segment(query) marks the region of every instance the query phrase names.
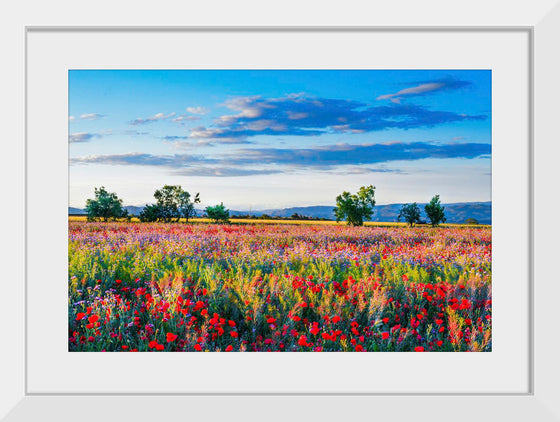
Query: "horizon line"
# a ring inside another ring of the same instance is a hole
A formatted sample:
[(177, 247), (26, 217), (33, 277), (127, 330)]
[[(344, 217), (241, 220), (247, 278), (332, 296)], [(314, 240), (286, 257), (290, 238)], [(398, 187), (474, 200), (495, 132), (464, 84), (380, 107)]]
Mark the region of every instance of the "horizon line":
[[(320, 207), (336, 207), (336, 204), (315, 204), (313, 205), (300, 205), (259, 207), (245, 206), (239, 207), (235, 206), (232, 208), (238, 208), (234, 211), (263, 211), (281, 209), (299, 208)], [(467, 201), (445, 202), (441, 202), (442, 205), (468, 204), (477, 203), (492, 203), (492, 200), (478, 200), (476, 201)], [(390, 203), (376, 203), (374, 207), (380, 206), (401, 205), (415, 202), (392, 202)], [(156, 202), (147, 202), (147, 203), (138, 205), (132, 204), (123, 205), (123, 207), (144, 207), (149, 204), (153, 204)], [(69, 204), (67, 208), (75, 208), (84, 210), (85, 206), (74, 206)], [(418, 204), (424, 204), (428, 202), (416, 202)], [(195, 207), (195, 209), (204, 210), (204, 207), (200, 208)]]

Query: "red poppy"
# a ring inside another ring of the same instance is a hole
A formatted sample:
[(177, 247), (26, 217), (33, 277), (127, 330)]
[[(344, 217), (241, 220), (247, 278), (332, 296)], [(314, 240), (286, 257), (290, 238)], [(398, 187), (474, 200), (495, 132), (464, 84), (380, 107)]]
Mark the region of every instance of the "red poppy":
[(225, 350), (227, 352), (231, 352), (233, 349), (232, 345), (228, 345)]
[(93, 324), (94, 323), (98, 321), (99, 317), (96, 315), (94, 314), (92, 315), (88, 318), (89, 322)]
[(317, 335), (319, 332), (319, 330), (318, 323), (314, 322), (312, 327), (310, 331), (313, 335)]
[(167, 341), (168, 343), (172, 342), (176, 340), (178, 336), (173, 333), (167, 333)]
[(267, 323), (272, 324), (276, 322), (276, 319), (272, 317), (268, 317), (270, 318), (267, 318)]
[(383, 332), (382, 335), (382, 339), (384, 339), (384, 340), (389, 338), (390, 334), (387, 332)]
[(389, 319), (390, 318), (387, 317), (383, 318), (383, 322), (386, 323), (390, 322), (389, 321)]
[(157, 344), (156, 346), (156, 350), (160, 351), (164, 350), (164, 345), (160, 344)]
[(338, 323), (340, 321), (340, 317), (338, 315), (334, 315), (336, 316), (333, 316), (331, 320), (333, 324), (334, 323)]
[(436, 319), (435, 321), (437, 325), (441, 325), (443, 322), (443, 320), (441, 319)]
[(363, 350), (363, 346), (359, 344), (357, 346), (356, 344), (355, 351), (358, 352), (362, 352)]
[(202, 348), (200, 344), (195, 344), (194, 347), (195, 350), (198, 351), (202, 351)]
[(298, 340), (298, 345), (303, 346), (307, 346), (307, 337), (305, 335), (301, 335), (299, 339)]
[(424, 352), (424, 347), (422, 346), (416, 346), (414, 350), (416, 352)]
[(76, 321), (82, 320), (85, 316), (86, 314), (81, 312), (77, 314), (76, 317)]
[(231, 332), (230, 333), (231, 337), (236, 338), (238, 337), (238, 333), (234, 331), (233, 331)]
[(148, 345), (151, 348), (155, 348), (157, 345), (157, 341), (150, 341)]

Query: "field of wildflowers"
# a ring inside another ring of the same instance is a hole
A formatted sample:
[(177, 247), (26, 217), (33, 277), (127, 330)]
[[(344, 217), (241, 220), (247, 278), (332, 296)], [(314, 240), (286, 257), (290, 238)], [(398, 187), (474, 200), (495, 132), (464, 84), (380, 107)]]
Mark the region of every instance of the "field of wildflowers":
[(88, 223), (81, 221), (69, 221), (69, 351), (365, 351), (426, 351), (491, 351), (491, 228), (457, 227), (453, 228), (357, 227), (325, 225), (251, 224), (227, 225), (195, 224)]

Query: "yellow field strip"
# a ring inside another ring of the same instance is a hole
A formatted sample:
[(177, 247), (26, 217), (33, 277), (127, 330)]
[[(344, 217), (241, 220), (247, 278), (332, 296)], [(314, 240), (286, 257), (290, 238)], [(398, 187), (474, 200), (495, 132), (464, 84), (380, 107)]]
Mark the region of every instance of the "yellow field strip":
[[(232, 224), (284, 224), (307, 225), (338, 225), (343, 226), (347, 223), (342, 221), (338, 223), (334, 221), (308, 220), (265, 219), (236, 219), (234, 218), (230, 220)], [(404, 227), (408, 225), (403, 222), (365, 222), (364, 226), (381, 227)], [(474, 225), (443, 223), (441, 227), (492, 227), (489, 225)], [(194, 218), (189, 220), (189, 223), (201, 223), (205, 224), (213, 222), (212, 220), (207, 218)], [(69, 216), (68, 221), (87, 221), (87, 216)], [(138, 218), (135, 217), (131, 219), (131, 222), (141, 223)], [(179, 223), (185, 223), (186, 219), (181, 219)], [(428, 225), (421, 225), (417, 227), (431, 227)], [(118, 221), (125, 221), (124, 218)]]

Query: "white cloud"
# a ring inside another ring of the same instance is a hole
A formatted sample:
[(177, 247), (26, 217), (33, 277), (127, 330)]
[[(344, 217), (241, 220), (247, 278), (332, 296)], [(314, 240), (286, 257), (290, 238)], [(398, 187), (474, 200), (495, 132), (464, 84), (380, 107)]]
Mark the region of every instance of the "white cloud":
[(195, 116), (184, 114), (182, 115), (180, 115), (172, 119), (173, 122), (179, 123), (183, 124), (183, 123), (191, 121), (195, 121), (200, 120), (200, 117), (199, 116)]
[(167, 114), (167, 115), (163, 113), (158, 113), (152, 116), (150, 116), (146, 118), (138, 118), (131, 121), (130, 124), (135, 125), (144, 124), (168, 119), (174, 117), (176, 113), (174, 112)]
[(113, 133), (111, 129), (107, 129), (97, 133), (81, 132), (70, 133), (68, 139), (70, 143), (74, 143), (87, 142), (95, 138), (99, 138), (110, 135)]
[(187, 107), (186, 110), (189, 113), (199, 115), (204, 115), (209, 113), (209, 110), (203, 107)]
[(397, 101), (400, 99), (396, 97), (415, 95), (422, 94), (428, 92), (436, 90), (441, 88), (446, 85), (443, 83), (425, 83), (427, 84), (422, 84), (414, 87), (408, 88), (401, 90), (396, 93), (388, 94), (377, 97), (377, 100), (389, 99), (393, 101)]
[(85, 120), (97, 120), (103, 117), (105, 117), (104, 115), (97, 113), (85, 113), (80, 116), (80, 119)]
[(69, 142), (71, 143), (86, 142), (92, 139), (96, 134), (89, 133), (85, 132), (76, 132), (78, 133), (73, 133), (69, 135)]
[(287, 111), (287, 113), (288, 119), (293, 120), (298, 120), (307, 118), (310, 115), (307, 113), (303, 112), (299, 112)]
[(440, 80), (422, 82), (415, 86), (403, 89), (397, 92), (383, 95), (377, 97), (377, 100), (389, 100), (395, 103), (399, 104), (402, 98), (411, 97), (422, 95), (431, 92), (446, 90), (454, 90), (470, 86), (471, 82), (452, 79), (447, 78)]

